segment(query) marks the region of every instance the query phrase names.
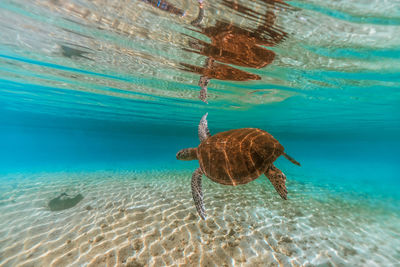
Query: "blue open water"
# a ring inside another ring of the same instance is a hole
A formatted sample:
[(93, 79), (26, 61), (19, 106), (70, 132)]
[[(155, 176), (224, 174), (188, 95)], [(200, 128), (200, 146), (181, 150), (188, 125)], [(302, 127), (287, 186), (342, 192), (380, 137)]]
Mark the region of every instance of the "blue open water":
[[(399, 214), (400, 196), (400, 3), (396, 1), (277, 1), (204, 1), (205, 16), (198, 27), (190, 24), (198, 15), (198, 1), (174, 0), (164, 2), (164, 9), (151, 1), (44, 1), (2, 0), (0, 4), (0, 171), (3, 181), (15, 173), (141, 170), (162, 170), (193, 171), (199, 163), (177, 161), (175, 155), (181, 148), (198, 146), (197, 126), (201, 117), (208, 111), (208, 123), (211, 134), (235, 128), (254, 127), (266, 130), (282, 143), (288, 153), (302, 164), (300, 168), (280, 157), (275, 164), (285, 172), (288, 180), (306, 185), (302, 188), (304, 196), (325, 197), (314, 188), (322, 188), (337, 198), (363, 205), (378, 205), (380, 209)], [(207, 105), (199, 99), (200, 87), (198, 83), (200, 75), (209, 77)], [(274, 57), (266, 59), (267, 51), (272, 51)], [(400, 233), (398, 224), (394, 236), (398, 238)], [(186, 187), (190, 192), (190, 175)], [(244, 81), (239, 79), (240, 74), (248, 78)], [(231, 48), (239, 44), (242, 48)]]

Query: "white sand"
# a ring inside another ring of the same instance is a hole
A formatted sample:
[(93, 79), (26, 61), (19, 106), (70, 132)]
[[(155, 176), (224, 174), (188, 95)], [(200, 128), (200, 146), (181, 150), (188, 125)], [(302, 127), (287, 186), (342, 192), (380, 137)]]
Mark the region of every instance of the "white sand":
[[(0, 266), (245, 266), (393, 266), (400, 260), (400, 217), (394, 213), (375, 211), (363, 205), (351, 204), (336, 199), (318, 200), (307, 195), (308, 186), (289, 181), (289, 200), (284, 202), (264, 178), (243, 186), (235, 187), (221, 186), (203, 178), (206, 210), (208, 215), (207, 221), (201, 221), (195, 210), (191, 197), (190, 186), (191, 172), (156, 171), (150, 172), (98, 172), (86, 173), (63, 173), (15, 174), (0, 178)], [(74, 195), (79, 192), (85, 197), (77, 206), (63, 211), (51, 212), (46, 206), (49, 200), (64, 192)]]

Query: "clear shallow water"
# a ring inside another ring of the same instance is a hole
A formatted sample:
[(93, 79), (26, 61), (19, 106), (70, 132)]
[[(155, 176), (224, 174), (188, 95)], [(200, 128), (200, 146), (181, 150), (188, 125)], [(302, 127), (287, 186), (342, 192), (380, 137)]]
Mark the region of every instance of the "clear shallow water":
[[(204, 3), (205, 16), (198, 27), (190, 23), (199, 15), (196, 1), (170, 1), (169, 12), (142, 1), (0, 1), (0, 172), (2, 176), (1, 200), (5, 211), (27, 202), (24, 191), (36, 201), (35, 208), (25, 210), (29, 216), (37, 216), (36, 212), (52, 217), (60, 216), (74, 225), (74, 211), (85, 212), (86, 203), (56, 215), (45, 209), (47, 201), (66, 190), (79, 191), (80, 187), (67, 178), (61, 190), (54, 185), (72, 175), (91, 185), (85, 192), (92, 191), (95, 205), (103, 189), (90, 181), (105, 178), (92, 172), (105, 170), (116, 188), (121, 188), (118, 177), (141, 171), (140, 184), (151, 180), (158, 187), (177, 178), (177, 184), (171, 184), (172, 190), (183, 191), (178, 183), (187, 184), (182, 194), (183, 211), (194, 216), (175, 216), (174, 207), (168, 207), (165, 216), (182, 224), (193, 223), (200, 227), (225, 218), (231, 190), (240, 198), (242, 192), (244, 211), (229, 215), (238, 227), (247, 227), (246, 214), (254, 211), (264, 232), (285, 234), (292, 238), (306, 232), (322, 241), (332, 229), (349, 233), (345, 222), (361, 221), (377, 227), (358, 239), (333, 234), (334, 245), (318, 248), (319, 240), (309, 249), (299, 246), (296, 253), (277, 247), (264, 248), (254, 254), (257, 249), (249, 240), (248, 251), (243, 244), (243, 257), (253, 258), (249, 266), (262, 259), (273, 264), (282, 257), (290, 264), (322, 263), (395, 265), (400, 257), (398, 251), (362, 249), (380, 235), (394, 248), (399, 237), (399, 177), (400, 93), (400, 1), (368, 1), (323, 3), (319, 1), (289, 1), (285, 4), (271, 1), (214, 1)], [(278, 203), (276, 209), (265, 209), (260, 201), (251, 202), (241, 190), (248, 192), (260, 185), (258, 181), (234, 189), (206, 182), (205, 202), (212, 215), (206, 223), (198, 221), (190, 194), (190, 175), (199, 163), (177, 161), (174, 156), (179, 149), (198, 145), (197, 126), (202, 115), (207, 112), (211, 133), (242, 127), (257, 127), (267, 130), (283, 144), (287, 152), (303, 164), (301, 169), (280, 158), (276, 165), (285, 172), (288, 180), (289, 204), (285, 204), (264, 180), (267, 196), (255, 191), (255, 198)], [(0, 250), (8, 255), (0, 264), (15, 265), (30, 260), (16, 255), (24, 255), (29, 249), (20, 247), (10, 251), (10, 242), (24, 242), (30, 235), (11, 236), (12, 229), (1, 232)], [(291, 213), (280, 205), (293, 205), (295, 210), (308, 206), (301, 217), (305, 220), (299, 230), (283, 227), (291, 224), (285, 219), (280, 220), (281, 226), (270, 227), (274, 212)], [(218, 237), (208, 237), (213, 245), (192, 253), (203, 260), (194, 263), (206, 264), (205, 255), (217, 255)], [(132, 252), (129, 261), (158, 265), (146, 256), (151, 246), (143, 246), (139, 252)], [(200, 100), (198, 81), (201, 75), (209, 77), (207, 105)], [(326, 208), (325, 214), (337, 228), (324, 224), (318, 229), (311, 218)], [(115, 211), (99, 207), (89, 215), (97, 218), (92, 227)], [(366, 264), (336, 247), (343, 242), (360, 253)], [(66, 260), (72, 264), (91, 262), (97, 252), (83, 258)], [(138, 199), (115, 205), (127, 209), (137, 207)], [(225, 264), (247, 264), (226, 251), (229, 256)], [(44, 232), (32, 244), (39, 247), (48, 241)], [(40, 264), (56, 264), (68, 250)], [(203, 241), (204, 235), (195, 231), (189, 243), (196, 247), (196, 235)], [(118, 202), (119, 195), (111, 193), (109, 203)], [(114, 245), (116, 254), (126, 245), (122, 242)], [(233, 227), (219, 223), (221, 233)], [(331, 250), (338, 252), (339, 258), (328, 257)], [(148, 208), (145, 217), (156, 222)], [(254, 232), (244, 234), (261, 242)], [(43, 192), (35, 185), (50, 184)], [(136, 195), (139, 189), (134, 186), (128, 194)], [(213, 193), (228, 198), (215, 200)], [(146, 204), (158, 203), (155, 196)], [(263, 259), (261, 251), (273, 256)], [(355, 229), (361, 229), (366, 225), (356, 224)], [(113, 246), (99, 249), (99, 254)], [(164, 252), (159, 258), (171, 256)], [(375, 218), (373, 223), (368, 221), (369, 216)], [(110, 234), (104, 241), (113, 240)], [(39, 221), (31, 227), (41, 226)], [(113, 223), (118, 224), (118, 215)]]

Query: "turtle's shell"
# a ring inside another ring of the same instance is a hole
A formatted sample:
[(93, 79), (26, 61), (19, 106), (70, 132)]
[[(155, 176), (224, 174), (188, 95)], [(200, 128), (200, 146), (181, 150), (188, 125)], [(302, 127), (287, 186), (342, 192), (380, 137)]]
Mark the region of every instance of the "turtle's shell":
[(267, 132), (256, 128), (242, 128), (219, 133), (204, 140), (199, 146), (197, 150), (197, 155), (201, 168), (205, 175), (215, 182), (226, 185), (232, 185), (245, 184), (257, 178), (267, 170), (268, 166), (274, 162), (279, 156), (283, 154), (284, 148), (274, 137)]

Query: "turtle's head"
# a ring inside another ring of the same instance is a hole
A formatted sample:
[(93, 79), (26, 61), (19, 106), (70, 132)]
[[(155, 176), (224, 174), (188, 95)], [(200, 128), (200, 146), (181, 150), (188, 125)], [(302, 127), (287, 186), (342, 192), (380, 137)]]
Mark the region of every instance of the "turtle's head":
[(197, 149), (195, 148), (186, 148), (181, 150), (176, 154), (176, 158), (179, 160), (184, 160), (186, 161), (193, 160), (197, 159)]

